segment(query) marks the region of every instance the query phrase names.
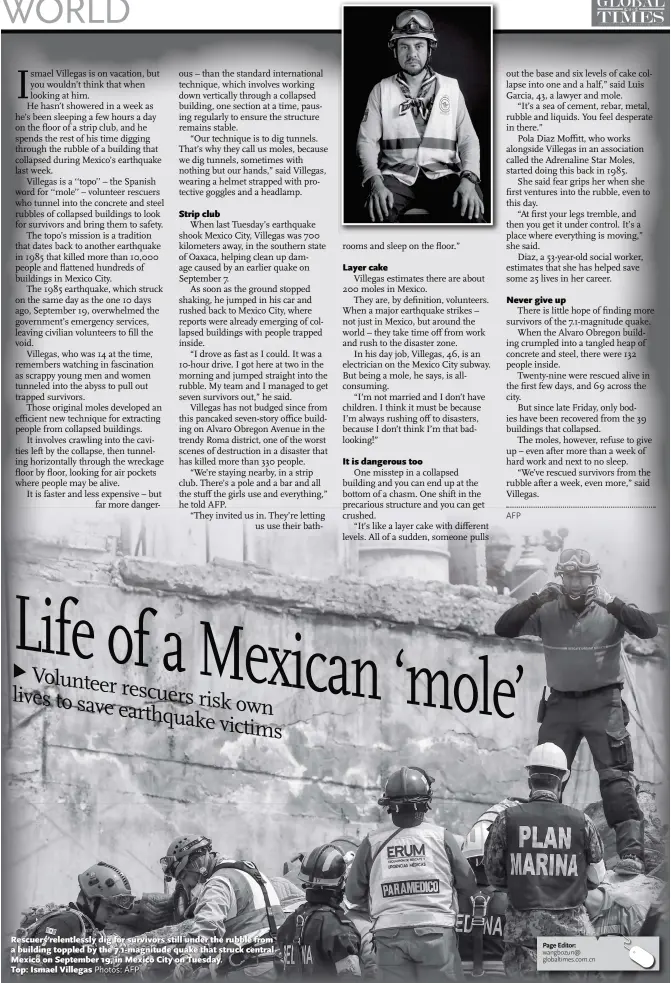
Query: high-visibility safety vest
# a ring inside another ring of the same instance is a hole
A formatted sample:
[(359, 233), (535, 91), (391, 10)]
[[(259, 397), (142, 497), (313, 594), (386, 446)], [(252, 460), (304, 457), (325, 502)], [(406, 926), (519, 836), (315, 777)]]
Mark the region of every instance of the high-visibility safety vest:
[(248, 870), (243, 862), (223, 861), (215, 866), (206, 885), (218, 876), (228, 879), (234, 893), (236, 911), (226, 922), (226, 936), (246, 936), (250, 939), (262, 935), (270, 934), (276, 937), (277, 927), (285, 920), (275, 889), (268, 879), (255, 868)]
[(415, 183), (421, 169), (429, 179), (436, 179), (459, 170), (456, 122), (460, 92), (457, 80), (436, 73), (435, 97), (423, 137), (418, 133), (412, 110), (394, 75), (380, 81), (382, 128), (379, 167), (382, 174), (391, 174), (404, 184), (411, 185)]
[(535, 616), (545, 655), (548, 686), (563, 691), (585, 691), (619, 683), (622, 679), (620, 662), (621, 652), (621, 642), (625, 632), (624, 626), (604, 608), (593, 603), (585, 611), (578, 615), (570, 609), (565, 599), (561, 598), (542, 607)]
[(545, 800), (536, 800), (508, 809), (506, 813), (507, 845), (507, 884), (509, 903), (517, 910), (547, 909), (556, 910), (578, 907), (585, 902), (587, 892), (586, 824), (584, 814), (562, 803)]
[(372, 862), (369, 887), (370, 911), (375, 929), (417, 926), (455, 927), (458, 907), (453, 874), (444, 841), (445, 830), (427, 821), (416, 827), (401, 829), (388, 822), (369, 834)]

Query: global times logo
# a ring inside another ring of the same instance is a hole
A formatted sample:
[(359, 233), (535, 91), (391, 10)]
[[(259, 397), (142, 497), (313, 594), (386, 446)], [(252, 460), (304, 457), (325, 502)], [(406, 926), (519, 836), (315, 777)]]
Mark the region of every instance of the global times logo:
[(592, 26), (607, 27), (661, 27), (669, 25), (669, 0), (592, 0)]

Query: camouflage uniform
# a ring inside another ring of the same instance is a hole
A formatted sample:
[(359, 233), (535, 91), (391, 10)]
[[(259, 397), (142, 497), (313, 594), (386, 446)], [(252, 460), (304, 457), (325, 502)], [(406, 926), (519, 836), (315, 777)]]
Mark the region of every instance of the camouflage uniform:
[[(503, 963), (507, 976), (514, 978), (529, 976), (556, 982), (557, 973), (538, 972), (536, 968), (536, 938), (552, 936), (590, 936), (595, 934), (584, 905), (568, 909), (518, 910), (508, 904), (504, 935), (505, 945)], [(507, 887), (507, 829), (506, 812), (502, 812), (491, 827), (485, 847), (485, 869), (489, 883), (495, 887)], [(586, 829), (586, 859), (588, 864), (596, 864), (603, 860), (603, 845), (597, 830), (590, 818), (585, 815)], [(557, 797), (551, 792), (539, 791), (531, 793), (531, 802), (540, 799), (557, 801)]]

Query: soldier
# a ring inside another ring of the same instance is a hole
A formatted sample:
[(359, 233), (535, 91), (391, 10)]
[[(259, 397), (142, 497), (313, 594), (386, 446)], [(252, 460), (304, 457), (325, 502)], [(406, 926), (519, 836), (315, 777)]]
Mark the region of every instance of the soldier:
[(651, 616), (607, 592), (598, 582), (601, 567), (585, 549), (564, 549), (554, 570), (563, 583), (549, 583), (538, 593), (507, 610), (496, 623), (496, 635), (511, 638), (526, 634), (540, 637), (544, 648), (550, 697), (540, 703), (538, 744), (550, 742), (562, 748), (570, 768), (583, 736), (587, 741), (599, 776), (600, 788), (606, 820), (615, 833), (619, 872), (633, 876), (644, 872), (643, 853), (644, 848), (643, 815), (637, 801), (633, 753), (626, 727), (630, 716), (622, 698), (621, 643), (626, 631), (640, 638), (654, 638), (658, 629)]
[(306, 902), (289, 915), (279, 931), (280, 950), (286, 975), (331, 976), (347, 979), (361, 976), (359, 957), (361, 940), (358, 931), (341, 906), (347, 869), (343, 852), (330, 843), (313, 849), (301, 866), (300, 879), (305, 888)]
[(460, 900), (467, 906), (476, 888), (475, 878), (454, 837), (449, 831), (425, 820), (431, 803), (433, 778), (420, 768), (404, 767), (390, 775), (379, 804), (386, 807), (391, 818), (366, 837), (357, 851), (347, 880), (346, 897), (350, 904), (370, 907), (379, 973), (383, 979), (403, 981), (416, 980), (463, 979), (455, 930)]
[[(130, 911), (135, 900), (127, 877), (115, 867), (104, 862), (97, 862), (78, 876), (79, 893), (75, 902), (61, 905), (50, 903), (43, 906), (34, 906), (24, 912), (21, 924), (16, 933), (17, 938), (39, 938), (44, 940), (42, 945), (50, 948), (50, 939), (94, 940), (98, 942), (104, 938), (103, 931), (117, 914)], [(53, 953), (43, 954), (40, 966), (50, 966), (53, 960)]]
[[(253, 975), (274, 978), (278, 927), (283, 923), (284, 917), (276, 892), (269, 880), (250, 861), (236, 861), (222, 857), (213, 851), (211, 839), (199, 834), (187, 834), (174, 839), (160, 863), (167, 881), (174, 878), (187, 894), (187, 906), (183, 915), (191, 920), (182, 924), (181, 935), (207, 941), (202, 944), (207, 953), (202, 956), (194, 949), (192, 963), (218, 963), (229, 977), (246, 978), (243, 969), (253, 970)], [(186, 964), (182, 962), (179, 974), (183, 976), (188, 972)], [(219, 955), (215, 957), (210, 953), (215, 948)], [(245, 940), (244, 944), (238, 941), (243, 935)]]
[(594, 934), (585, 905), (589, 881), (598, 884), (604, 877), (603, 847), (599, 834), (589, 816), (560, 802), (561, 784), (569, 778), (564, 752), (555, 745), (545, 743), (532, 751), (527, 765), (530, 799), (501, 812), (492, 825), (485, 846), (484, 867), (490, 885), (508, 890), (508, 903), (504, 933), (505, 948), (503, 962), (506, 974), (512, 977), (536, 975), (536, 939), (545, 936), (585, 936)]

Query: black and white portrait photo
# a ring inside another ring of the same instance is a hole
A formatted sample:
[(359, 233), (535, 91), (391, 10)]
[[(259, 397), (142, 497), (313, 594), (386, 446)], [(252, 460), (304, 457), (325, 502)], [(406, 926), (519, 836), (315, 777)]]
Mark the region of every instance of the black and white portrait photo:
[(374, 223), (491, 224), (492, 8), (488, 5), (450, 7), (426, 5), (421, 8), (344, 6), (343, 11), (343, 221), (345, 225)]

